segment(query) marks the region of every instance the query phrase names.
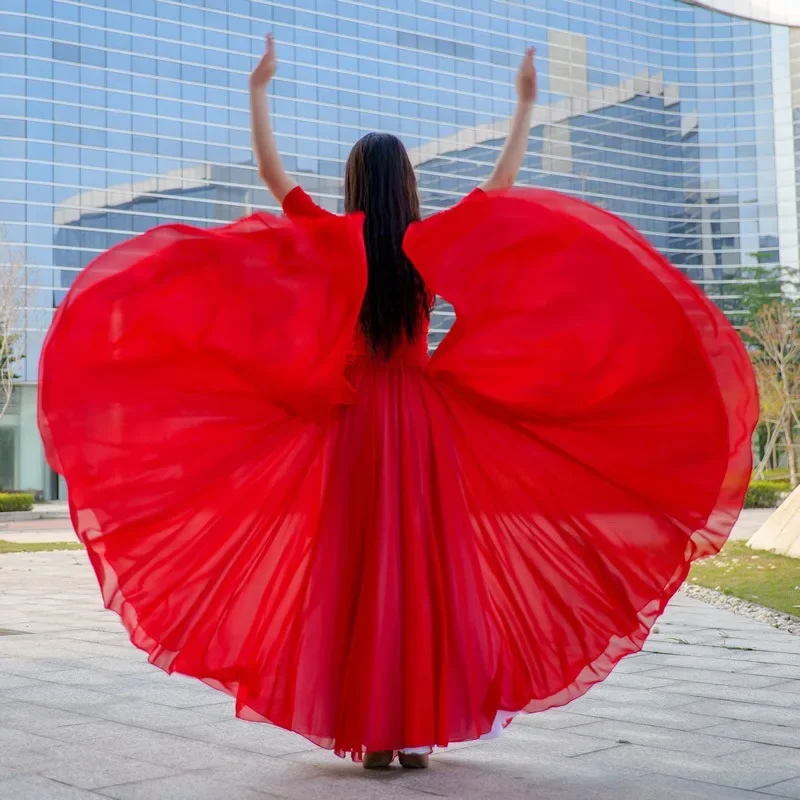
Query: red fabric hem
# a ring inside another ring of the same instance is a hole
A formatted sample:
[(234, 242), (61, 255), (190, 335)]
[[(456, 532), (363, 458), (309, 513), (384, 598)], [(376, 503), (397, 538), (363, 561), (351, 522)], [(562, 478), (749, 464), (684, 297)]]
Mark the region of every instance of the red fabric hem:
[[(245, 721), (269, 724), (297, 734), (321, 749), (331, 750), (339, 758), (349, 758), (359, 764), (368, 750), (366, 745), (338, 745), (328, 737), (317, 736), (311, 732), (283, 726), (254, 712), (241, 702), (238, 696), (241, 681), (161, 667), (153, 651), (158, 645), (136, 621), (136, 612), (121, 592), (115, 581), (109, 584), (110, 570), (85, 534), (79, 537), (85, 546), (102, 592), (105, 608), (117, 614), (128, 634), (130, 642), (138, 649), (148, 654), (148, 662), (168, 674), (176, 673), (197, 679), (214, 689), (230, 695), (235, 701), (234, 716)], [(616, 650), (609, 640), (609, 648), (581, 672), (592, 677), (579, 678), (548, 699), (532, 701), (519, 713), (530, 714), (562, 707), (582, 696), (598, 683), (602, 682), (622, 659), (641, 651), (655, 623), (684, 581), (694, 560), (700, 558), (695, 547), (695, 554), (679, 565), (659, 597), (649, 605), (649, 609), (640, 611), (640, 627), (623, 640), (626, 644)], [(399, 750), (405, 748), (430, 746), (445, 750), (451, 744), (478, 740), (492, 729), (494, 715), (474, 737), (461, 739), (455, 738), (445, 741), (412, 743), (406, 742), (370, 746), (368, 751)], [(70, 502), (72, 520), (77, 532), (77, 518), (75, 510)]]

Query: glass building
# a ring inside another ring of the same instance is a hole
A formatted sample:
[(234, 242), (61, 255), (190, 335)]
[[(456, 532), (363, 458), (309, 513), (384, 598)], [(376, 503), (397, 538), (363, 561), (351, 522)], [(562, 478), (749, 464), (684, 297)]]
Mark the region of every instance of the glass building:
[[(280, 70), (270, 91), (277, 137), (288, 168), (327, 208), (341, 208), (343, 162), (353, 142), (368, 130), (388, 130), (402, 136), (417, 167), (425, 210), (431, 212), (450, 205), (488, 174), (503, 142), (515, 100), (514, 75), (525, 44), (537, 46), (541, 90), (520, 183), (563, 190), (604, 206), (630, 220), (737, 321), (738, 292), (758, 261), (797, 267), (800, 106), (800, 10), (762, 0), (287, 0), (0, 0), (0, 231), (5, 259), (25, 265), (18, 325), (25, 357), (14, 401), (0, 420), (0, 485), (40, 489), (53, 498), (64, 491), (45, 466), (35, 422), (38, 355), (54, 310), (79, 271), (101, 250), (162, 222), (214, 225), (275, 204), (259, 182), (250, 151), (247, 76), (269, 30), (278, 38)], [(430, 346), (435, 346), (452, 323), (452, 310), (443, 304), (435, 311)]]

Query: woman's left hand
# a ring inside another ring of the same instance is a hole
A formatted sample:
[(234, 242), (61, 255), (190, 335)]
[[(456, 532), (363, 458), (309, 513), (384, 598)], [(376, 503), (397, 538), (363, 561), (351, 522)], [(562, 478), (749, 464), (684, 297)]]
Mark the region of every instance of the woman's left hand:
[(265, 53), (251, 74), (250, 79), (250, 88), (264, 89), (274, 76), (277, 70), (278, 65), (274, 37), (272, 34), (267, 34), (265, 44)]
[(534, 47), (528, 47), (526, 51), (519, 68), (516, 80), (516, 87), (519, 102), (525, 104), (532, 104), (536, 102), (538, 91), (538, 86), (537, 73), (535, 65), (535, 58), (536, 52)]

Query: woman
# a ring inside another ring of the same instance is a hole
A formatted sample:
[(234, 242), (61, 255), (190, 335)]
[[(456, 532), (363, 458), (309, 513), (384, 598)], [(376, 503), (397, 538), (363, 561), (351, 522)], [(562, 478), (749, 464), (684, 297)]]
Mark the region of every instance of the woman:
[[(272, 38), (251, 79), (253, 137), (260, 173), (287, 213), (285, 220), (259, 213), (216, 231), (165, 225), (104, 253), (81, 274), (57, 314), (42, 355), (40, 425), (51, 465), (67, 476), (74, 525), (95, 568), (106, 605), (119, 613), (134, 642), (161, 669), (191, 675), (235, 696), (237, 717), (276, 724), (373, 768), (388, 767), (398, 751), (404, 767), (425, 767), (431, 747), (496, 735), (516, 715), (564, 705), (604, 678), (621, 658), (638, 650), (695, 559), (719, 551), (740, 511), (751, 468), (750, 440), (758, 409), (747, 353), (721, 313), (630, 226), (595, 207), (550, 192), (511, 189), (527, 145), (537, 84), (532, 51), (526, 53), (517, 80), (519, 102), (505, 147), (488, 182), (454, 207), (423, 222), (409, 158), (396, 138), (372, 133), (354, 146), (345, 170), (345, 217), (320, 210), (283, 171), (269, 123), (264, 89), (276, 71)], [(457, 322), (430, 360), (425, 335), (434, 292), (454, 304)]]

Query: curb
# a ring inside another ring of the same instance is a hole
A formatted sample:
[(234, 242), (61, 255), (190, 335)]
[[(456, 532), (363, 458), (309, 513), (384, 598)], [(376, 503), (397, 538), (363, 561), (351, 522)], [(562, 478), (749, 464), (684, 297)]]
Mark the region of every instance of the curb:
[(11, 512), (0, 512), (0, 530), (5, 529), (5, 523), (42, 520), (69, 520), (70, 518), (68, 511), (58, 510), (50, 511)]

